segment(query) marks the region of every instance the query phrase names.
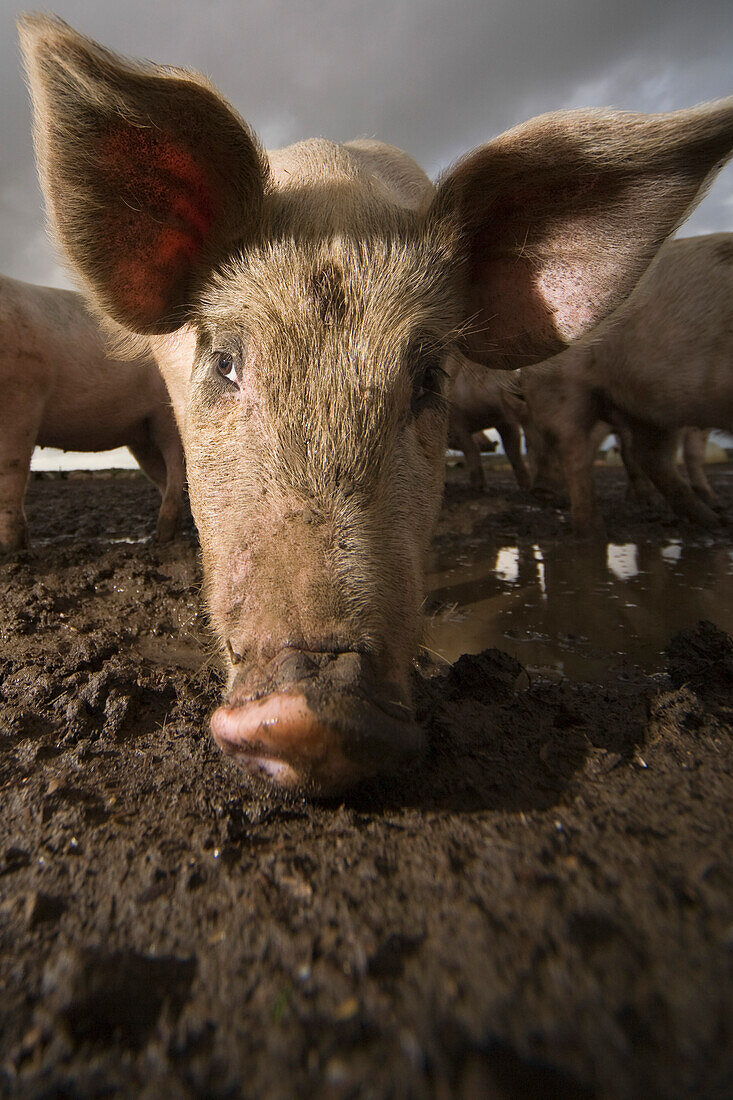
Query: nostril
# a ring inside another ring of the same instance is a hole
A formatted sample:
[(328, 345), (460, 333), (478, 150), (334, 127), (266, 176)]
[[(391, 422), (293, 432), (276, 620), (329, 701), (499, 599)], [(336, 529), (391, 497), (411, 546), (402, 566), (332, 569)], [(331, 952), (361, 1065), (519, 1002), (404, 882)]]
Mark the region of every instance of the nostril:
[(326, 671), (326, 678), (332, 682), (342, 685), (357, 683), (363, 677), (365, 661), (362, 655), (355, 652), (347, 652), (336, 655), (329, 665)]
[(314, 671), (315, 663), (310, 656), (297, 649), (285, 649), (270, 664), (269, 669), (276, 683), (282, 686), (296, 683), (307, 678)]

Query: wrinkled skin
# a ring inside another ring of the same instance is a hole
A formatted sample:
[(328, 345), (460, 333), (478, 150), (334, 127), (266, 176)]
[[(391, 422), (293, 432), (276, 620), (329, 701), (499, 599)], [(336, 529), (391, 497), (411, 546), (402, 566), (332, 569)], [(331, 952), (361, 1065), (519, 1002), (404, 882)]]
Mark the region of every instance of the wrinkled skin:
[(178, 523), (185, 475), (183, 453), (168, 394), (156, 364), (149, 355), (135, 362), (121, 361), (108, 352), (107, 337), (79, 294), (27, 284), (0, 276), (0, 392), (0, 552), (12, 552), (27, 546), (27, 531), (23, 509), (23, 499), (32, 455), (35, 445), (82, 451), (101, 451), (127, 445), (145, 473), (158, 487), (162, 496), (156, 536), (163, 542), (173, 537)]
[(471, 488), (480, 491), (486, 488), (479, 448), (473, 434), (488, 428), (495, 428), (499, 434), (506, 454), (511, 464), (519, 487), (525, 490), (529, 489), (529, 476), (521, 454), (521, 434), (519, 422), (502, 400), (502, 374), (463, 360), (452, 385), (450, 399), (449, 444), (464, 452)]
[[(647, 501), (656, 488), (680, 517), (711, 528), (718, 524), (717, 503), (702, 468), (708, 428), (733, 429), (733, 234), (723, 233), (670, 241), (634, 293), (594, 338), (522, 373), (521, 386), (526, 405), (525, 430), (543, 456), (537, 460), (540, 467), (551, 462), (550, 452), (557, 447), (569, 490), (573, 527), (578, 534), (604, 536), (605, 531), (592, 488), (592, 463), (596, 448), (592, 434), (599, 421), (609, 421), (620, 436), (622, 453), (635, 496)], [(675, 456), (681, 442), (687, 478), (676, 467)]]
[[(631, 116), (597, 112), (544, 116), (472, 152), (435, 188), (408, 155), (377, 142), (308, 141), (266, 155), (245, 123), (206, 81), (196, 74), (125, 62), (51, 18), (24, 19), (21, 34), (34, 106), (37, 156), (52, 226), (88, 293), (116, 322), (148, 339), (168, 386), (183, 436), (193, 511), (202, 543), (207, 606), (228, 672), (227, 698), (211, 719), (214, 737), (247, 771), (325, 795), (412, 761), (426, 746), (410, 709), (411, 664), (420, 638), (424, 561), (441, 498), (449, 387), (459, 354), (503, 370), (545, 358), (592, 328), (629, 292), (669, 232), (696, 200), (700, 188), (733, 147), (732, 102), (667, 116)], [(118, 247), (100, 250), (100, 241), (112, 236)]]

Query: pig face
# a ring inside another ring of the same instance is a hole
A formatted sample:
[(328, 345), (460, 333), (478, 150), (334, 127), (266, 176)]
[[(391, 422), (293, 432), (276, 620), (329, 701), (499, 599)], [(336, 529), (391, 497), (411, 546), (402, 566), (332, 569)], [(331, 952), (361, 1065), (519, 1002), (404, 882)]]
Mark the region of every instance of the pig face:
[(53, 19), (31, 16), (20, 26), (35, 111), (35, 139), (43, 186), (54, 231), (96, 306), (129, 331), (147, 336), (166, 380), (183, 435), (194, 512), (201, 538), (208, 606), (229, 672), (227, 698), (211, 719), (215, 738), (250, 771), (284, 784), (329, 793), (412, 758), (424, 746), (410, 709), (409, 668), (419, 636), (424, 554), (440, 502), (446, 425), (446, 389), (457, 351), (492, 367), (515, 367), (546, 358), (592, 327), (626, 295), (733, 144), (733, 103), (650, 117), (591, 112), (544, 116), (467, 155), (435, 190), (405, 153), (377, 143), (306, 142), (267, 156), (243, 121), (206, 81), (194, 74), (125, 62)]
[[(214, 718), (214, 732), (224, 749), (285, 782), (301, 782), (303, 776), (272, 742), (267, 753), (242, 752), (254, 736), (262, 747), (265, 722), (309, 756), (308, 771), (312, 777), (319, 758), (319, 787), (339, 785), (353, 769), (367, 770), (376, 750), (393, 762), (421, 746), (421, 734), (411, 722), (409, 672), (419, 639), (425, 553), (441, 500), (449, 357), (447, 341), (457, 322), (452, 272), (440, 235), (400, 234), (364, 249), (359, 242), (339, 235), (313, 246), (291, 241), (251, 250), (229, 263), (203, 294), (193, 369), (187, 388), (185, 432), (191, 501), (201, 540), (208, 607), (229, 668), (229, 700)], [(368, 754), (355, 762), (324, 742), (333, 723), (303, 724), (302, 713), (329, 714), (336, 705), (352, 754), (365, 742)], [(284, 708), (300, 707), (291, 722)]]

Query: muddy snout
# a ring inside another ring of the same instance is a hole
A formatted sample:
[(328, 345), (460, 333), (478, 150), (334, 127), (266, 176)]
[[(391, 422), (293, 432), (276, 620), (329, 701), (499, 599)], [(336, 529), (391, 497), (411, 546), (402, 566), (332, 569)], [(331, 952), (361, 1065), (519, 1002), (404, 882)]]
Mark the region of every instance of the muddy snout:
[(215, 711), (210, 722), (214, 738), (225, 753), (234, 757), (247, 771), (287, 788), (304, 788), (320, 795), (337, 794), (367, 778), (396, 770), (425, 751), (425, 734), (413, 719), (411, 707), (399, 685), (378, 680), (369, 656), (354, 652), (308, 652), (287, 647), (261, 671), (240, 673), (225, 703)]

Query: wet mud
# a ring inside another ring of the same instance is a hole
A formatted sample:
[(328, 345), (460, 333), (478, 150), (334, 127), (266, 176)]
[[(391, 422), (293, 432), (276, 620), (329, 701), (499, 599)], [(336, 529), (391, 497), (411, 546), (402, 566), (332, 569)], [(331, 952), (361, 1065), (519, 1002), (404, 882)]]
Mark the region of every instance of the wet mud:
[[(200, 609), (197, 551), (192, 526), (169, 548), (150, 544), (157, 506), (155, 491), (137, 476), (34, 479), (27, 495), (33, 552), (0, 567), (0, 1097), (291, 1097), (720, 1097), (731, 1094), (733, 924), (730, 810), (733, 798), (733, 644), (729, 636), (731, 523), (711, 535), (624, 504), (621, 474), (603, 470), (598, 485), (614, 553), (584, 549), (570, 538), (562, 512), (542, 510), (516, 489), (509, 474), (491, 472), (487, 494), (473, 494), (452, 471), (431, 566), (432, 633), (416, 674), (417, 705), (431, 744), (424, 766), (328, 804), (286, 799), (252, 785), (218, 752), (206, 729), (221, 686)], [(733, 471), (721, 467), (710, 476), (733, 517)], [(480, 651), (447, 664), (462, 646)]]

